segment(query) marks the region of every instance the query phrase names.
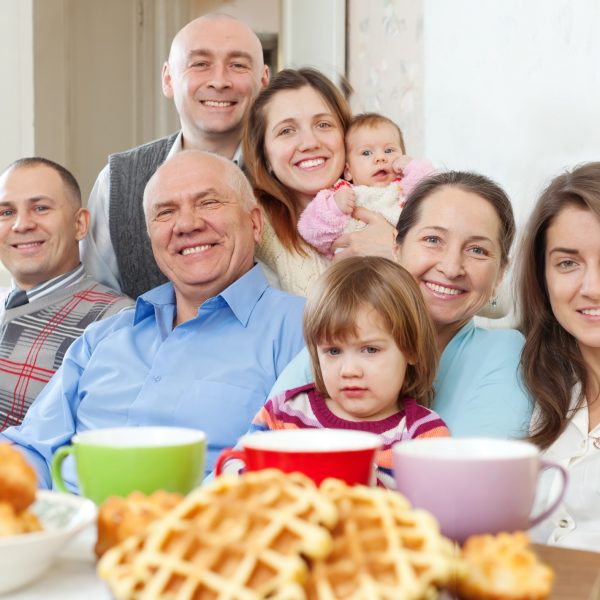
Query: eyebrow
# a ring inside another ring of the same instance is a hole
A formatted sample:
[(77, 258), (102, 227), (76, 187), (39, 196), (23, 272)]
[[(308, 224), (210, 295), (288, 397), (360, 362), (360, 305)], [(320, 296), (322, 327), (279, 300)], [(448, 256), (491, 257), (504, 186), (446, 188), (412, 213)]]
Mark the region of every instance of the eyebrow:
[[(223, 199), (223, 195), (215, 188), (208, 188), (194, 194), (193, 199), (195, 201), (200, 200), (208, 196), (217, 196), (221, 199)], [(172, 206), (175, 202), (169, 199), (162, 201), (158, 201), (152, 204), (152, 210), (155, 211), (164, 207)]]
[[(298, 120), (294, 117), (288, 117), (278, 122), (273, 125), (272, 130), (276, 129), (285, 123), (293, 123)], [(324, 112), (326, 113), (319, 113), (311, 116), (311, 119), (316, 120), (320, 119), (325, 117), (334, 118), (332, 113)]]
[(554, 253), (558, 253), (574, 255), (580, 254), (578, 250), (564, 247), (563, 247), (556, 247), (549, 251), (549, 255)]
[[(468, 241), (487, 241), (493, 244), (494, 242), (492, 239), (486, 236), (472, 235), (467, 238)], [(419, 230), (419, 233), (423, 233), (425, 230), (430, 229), (446, 233), (449, 231), (448, 229), (440, 226), (425, 226)]]
[[(55, 201), (52, 197), (45, 195), (41, 194), (26, 198), (25, 201), (30, 203), (34, 203), (40, 201)], [(0, 206), (10, 206), (14, 205), (15, 201), (8, 201), (0, 201)]]
[[(225, 58), (229, 59), (234, 58), (244, 58), (253, 63), (252, 55), (246, 51), (240, 50), (236, 50), (230, 52), (225, 55)], [(204, 56), (213, 57), (217, 54), (213, 51), (208, 49), (201, 49), (203, 48), (191, 50), (188, 54), (188, 59), (193, 58), (199, 56)]]

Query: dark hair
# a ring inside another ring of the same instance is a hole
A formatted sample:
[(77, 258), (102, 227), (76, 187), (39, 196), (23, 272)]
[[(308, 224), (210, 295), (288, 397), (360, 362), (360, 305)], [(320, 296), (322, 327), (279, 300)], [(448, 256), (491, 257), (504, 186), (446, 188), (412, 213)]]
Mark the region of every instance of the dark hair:
[(368, 256), (347, 258), (331, 265), (312, 287), (308, 297), (304, 315), (304, 337), (312, 360), (317, 390), (327, 396), (318, 356), (317, 345), (342, 340), (356, 333), (356, 317), (361, 309), (372, 308), (377, 314), (384, 328), (389, 332), (408, 361), (404, 382), (398, 398), (409, 396), (428, 407), (431, 401), (433, 384), (437, 369), (438, 354), (436, 333), (422, 295), (413, 277), (397, 263), (381, 257)]
[(422, 202), (433, 193), (444, 187), (455, 187), (479, 196), (491, 204), (497, 214), (500, 224), (499, 240), (501, 251), (501, 267), (505, 269), (509, 260), (509, 255), (516, 229), (513, 211), (509, 198), (500, 186), (490, 179), (482, 175), (470, 172), (448, 171), (431, 175), (420, 182), (408, 196), (397, 225), (397, 243), (402, 244), (408, 232), (418, 221)]
[(66, 190), (77, 209), (81, 207), (81, 192), (78, 182), (70, 171), (61, 165), (49, 159), (41, 157), (25, 157), (14, 161), (6, 167), (2, 173), (3, 174), (10, 170), (22, 168), (29, 168), (41, 165), (53, 169), (60, 177)]
[(302, 240), (296, 228), (301, 209), (293, 200), (293, 191), (278, 180), (268, 169), (268, 163), (265, 150), (266, 109), (271, 100), (280, 92), (300, 89), (307, 86), (318, 92), (332, 111), (344, 133), (352, 116), (348, 103), (340, 91), (325, 75), (313, 68), (295, 69), (285, 69), (279, 72), (272, 78), (268, 87), (261, 91), (250, 108), (245, 120), (243, 134), (243, 154), (246, 169), (258, 200), (268, 217), (278, 238), (286, 249), (305, 254)]
[(383, 124), (391, 125), (398, 132), (400, 144), (400, 148), (403, 154), (406, 153), (405, 144), (402, 132), (398, 125), (390, 119), (378, 113), (362, 113), (353, 116), (346, 131), (346, 141), (348, 138), (349, 134), (360, 127), (364, 127), (373, 128)]
[[(521, 360), (524, 380), (539, 409), (539, 417), (533, 425), (530, 439), (542, 448), (547, 448), (557, 439), (576, 410), (583, 406), (590, 382), (588, 372), (576, 339), (562, 327), (554, 315), (550, 302), (545, 273), (546, 266), (545, 255), (548, 229), (559, 214), (567, 207), (574, 206), (590, 211), (591, 216), (600, 220), (600, 162), (590, 162), (557, 176), (541, 194), (529, 219), (520, 248), (518, 271), (518, 290), (520, 327), (526, 338)], [(572, 389), (575, 382), (581, 382), (581, 391), (574, 408), (570, 410)], [(597, 400), (588, 397), (588, 403)]]

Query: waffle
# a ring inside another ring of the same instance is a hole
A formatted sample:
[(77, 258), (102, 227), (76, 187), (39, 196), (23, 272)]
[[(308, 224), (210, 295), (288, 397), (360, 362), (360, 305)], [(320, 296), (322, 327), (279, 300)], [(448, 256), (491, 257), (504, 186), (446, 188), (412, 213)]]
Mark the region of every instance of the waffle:
[(253, 600), (263, 598), (282, 600), (305, 599), (302, 584), (307, 577), (307, 565), (300, 554), (314, 559), (326, 556), (331, 550), (331, 536), (327, 528), (332, 528), (338, 519), (334, 504), (319, 493), (312, 481), (300, 474), (286, 475), (276, 470), (265, 470), (246, 474), (240, 477), (223, 476), (206, 486), (196, 490), (166, 516), (149, 527), (145, 535), (131, 537), (107, 552), (99, 562), (98, 573), (107, 581), (116, 600), (202, 600)]
[(523, 532), (501, 533), (494, 535), (471, 536), (465, 543), (463, 553), (467, 570), (465, 576), (458, 583), (458, 594), (465, 600), (541, 600), (549, 596), (554, 578), (554, 573), (551, 568), (541, 563), (530, 549), (527, 535)]
[(98, 515), (97, 542), (95, 548), (96, 555), (100, 557), (110, 548), (116, 545), (131, 535), (138, 534), (144, 531), (148, 525), (163, 516), (183, 499), (183, 495), (160, 490), (147, 496), (139, 491), (133, 492), (126, 498), (114, 496), (109, 498), (100, 506)]
[(333, 550), (329, 556), (313, 561), (307, 587), (307, 599), (312, 600), (337, 600), (346, 599), (359, 600), (400, 599), (407, 600), (433, 597), (437, 595), (436, 587), (448, 583), (453, 574), (454, 560), (454, 548), (450, 541), (440, 535), (437, 523), (430, 514), (419, 510), (412, 510), (407, 500), (398, 493), (383, 489), (360, 486), (349, 487), (339, 480), (327, 479), (321, 485), (321, 492), (334, 502), (339, 512), (339, 520), (333, 531)]

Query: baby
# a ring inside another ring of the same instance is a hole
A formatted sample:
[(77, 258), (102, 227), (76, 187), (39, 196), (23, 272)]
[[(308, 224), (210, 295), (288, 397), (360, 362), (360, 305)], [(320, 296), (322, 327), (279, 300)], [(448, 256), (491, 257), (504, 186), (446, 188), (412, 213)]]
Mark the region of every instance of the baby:
[(396, 225), (407, 195), (419, 181), (435, 170), (429, 161), (416, 161), (405, 155), (405, 147), (402, 134), (398, 126), (388, 118), (374, 113), (365, 113), (353, 117), (346, 134), (346, 165), (343, 179), (339, 180), (333, 187), (320, 191), (301, 214), (298, 224), (299, 235), (322, 254), (332, 257), (331, 244), (342, 234), (363, 228), (365, 224), (351, 217), (355, 207), (360, 206), (382, 214), (392, 225)]
[(304, 333), (315, 376), (315, 383), (286, 391), (270, 399), (253, 420), (250, 432), (278, 429), (313, 428), (333, 428), (373, 432), (381, 436), (382, 446), (376, 457), (378, 482), (385, 487), (393, 487), (391, 446), (395, 443), (422, 437), (449, 436), (448, 428), (438, 415), (429, 408), (438, 358), (436, 336), (421, 293), (412, 276), (396, 263), (381, 257), (353, 257), (334, 263), (321, 276), (309, 293), (304, 316)]

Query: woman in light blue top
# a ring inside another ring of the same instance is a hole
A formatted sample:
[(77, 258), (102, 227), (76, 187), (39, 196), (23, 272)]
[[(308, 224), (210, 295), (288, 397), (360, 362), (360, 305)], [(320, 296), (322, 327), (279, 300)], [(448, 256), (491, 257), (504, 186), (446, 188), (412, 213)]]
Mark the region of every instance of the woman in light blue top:
[[(519, 361), (524, 339), (518, 331), (509, 329), (486, 329), (475, 326), (473, 318), (493, 297), (507, 267), (509, 253), (515, 231), (514, 217), (509, 199), (500, 187), (487, 178), (477, 174), (461, 172), (446, 172), (431, 176), (416, 187), (408, 199), (397, 226), (397, 259), (417, 280), (436, 328), (441, 359), (435, 383), (435, 399), (432, 407), (446, 422), (453, 436), (527, 437), (532, 405), (520, 381)], [(270, 395), (312, 381), (308, 354), (304, 349), (282, 373)]]

